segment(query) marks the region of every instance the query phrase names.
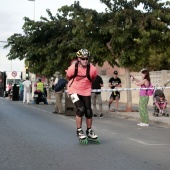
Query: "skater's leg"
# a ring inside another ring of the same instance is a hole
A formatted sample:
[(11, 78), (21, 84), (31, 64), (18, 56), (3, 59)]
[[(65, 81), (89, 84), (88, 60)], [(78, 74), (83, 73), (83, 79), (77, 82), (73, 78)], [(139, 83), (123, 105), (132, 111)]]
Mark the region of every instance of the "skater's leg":
[(92, 126), (92, 118), (90, 119), (86, 118), (86, 121), (87, 129), (90, 129)]
[(76, 124), (77, 128), (81, 128), (82, 126), (82, 117), (76, 116)]
[(79, 138), (79, 142), (82, 144), (87, 144), (88, 143), (86, 135), (84, 135), (84, 133), (82, 129), (81, 130), (82, 124), (82, 117), (84, 114), (84, 110), (85, 112), (84, 106), (83, 106), (81, 101), (77, 101), (75, 105), (76, 105), (77, 109), (76, 115), (76, 119), (77, 133), (77, 137)]
[(82, 100), (78, 100), (78, 101), (74, 103), (77, 109), (76, 114), (76, 121), (77, 131), (77, 135), (79, 139), (79, 142), (83, 144), (87, 144), (88, 142), (86, 136), (84, 134), (82, 128), (81, 130), (82, 122), (82, 118), (85, 112), (85, 109), (82, 102), (80, 101)]

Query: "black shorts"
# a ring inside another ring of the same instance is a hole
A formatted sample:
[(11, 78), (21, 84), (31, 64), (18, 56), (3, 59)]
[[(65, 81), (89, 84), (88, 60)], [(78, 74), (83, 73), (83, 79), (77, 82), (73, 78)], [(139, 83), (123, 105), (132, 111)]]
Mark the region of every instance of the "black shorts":
[(84, 107), (85, 109), (85, 113), (84, 113), (87, 118), (87, 110), (89, 110), (92, 118), (93, 113), (91, 107), (91, 96), (84, 96), (78, 95), (79, 99), (78, 101), (74, 103), (78, 111), (78, 108)]
[(110, 98), (111, 99), (115, 100), (118, 99), (119, 101), (120, 97), (120, 92), (115, 92), (115, 91), (111, 93)]

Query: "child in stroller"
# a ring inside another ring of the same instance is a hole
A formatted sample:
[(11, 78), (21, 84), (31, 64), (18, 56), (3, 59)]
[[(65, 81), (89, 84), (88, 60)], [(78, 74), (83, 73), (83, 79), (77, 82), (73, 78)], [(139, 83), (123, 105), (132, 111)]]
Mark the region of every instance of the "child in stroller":
[(166, 101), (165, 96), (162, 90), (158, 89), (154, 92), (154, 99), (153, 97), (154, 104), (153, 102), (154, 106), (154, 116), (157, 116), (158, 118), (159, 114), (163, 114), (161, 115), (165, 116), (169, 117), (169, 114), (167, 112), (167, 106), (166, 108), (167, 104), (167, 99)]

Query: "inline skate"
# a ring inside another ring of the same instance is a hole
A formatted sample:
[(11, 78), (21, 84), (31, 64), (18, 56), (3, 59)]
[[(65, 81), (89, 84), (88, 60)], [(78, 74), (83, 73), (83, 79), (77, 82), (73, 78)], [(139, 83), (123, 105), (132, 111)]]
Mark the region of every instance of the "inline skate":
[(79, 143), (87, 145), (85, 144), (88, 144), (88, 142), (87, 138), (84, 134), (83, 130), (82, 129), (78, 129), (77, 132), (77, 136), (79, 139)]
[(86, 133), (88, 142), (95, 143), (96, 144), (100, 144), (100, 141), (98, 137), (94, 132), (92, 129), (88, 129), (87, 131), (86, 129)]

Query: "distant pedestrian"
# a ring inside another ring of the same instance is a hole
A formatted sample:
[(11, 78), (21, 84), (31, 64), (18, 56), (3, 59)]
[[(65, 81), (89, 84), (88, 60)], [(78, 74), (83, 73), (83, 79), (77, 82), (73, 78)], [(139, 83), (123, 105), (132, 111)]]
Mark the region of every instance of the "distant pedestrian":
[[(112, 76), (109, 80), (109, 87), (112, 89), (114, 89), (118, 87), (122, 87), (121, 80), (118, 76), (118, 72), (115, 70), (113, 73), (113, 78)], [(118, 91), (113, 91), (110, 96), (109, 104), (109, 108), (110, 110), (111, 105), (114, 100), (116, 101), (116, 107), (115, 107), (117, 112), (118, 108), (118, 104), (120, 97), (120, 92)]]
[[(93, 117), (97, 117), (98, 116), (98, 112), (99, 114), (101, 119), (103, 117), (102, 106), (102, 101), (101, 92), (92, 92), (91, 95), (92, 102), (93, 108)], [(101, 89), (102, 86), (103, 88), (103, 81), (102, 79), (98, 74), (96, 78), (93, 82), (92, 85), (92, 90), (95, 89)], [(98, 102), (99, 107), (99, 111), (97, 111), (96, 103), (97, 104)]]
[[(52, 113), (56, 114), (61, 113), (59, 114), (64, 114), (64, 109), (63, 108), (62, 101), (64, 89), (61, 90), (56, 92), (55, 90), (55, 94), (56, 100), (55, 106), (55, 109)], [(52, 84), (55, 86), (57, 84), (60, 77), (59, 73), (60, 74), (59, 72), (56, 72), (56, 78), (54, 83)]]
[(23, 80), (21, 80), (19, 86), (19, 100), (22, 101), (23, 101), (23, 97), (24, 89)]
[[(147, 91), (141, 89), (139, 95), (140, 95), (139, 104), (139, 110), (141, 121), (141, 123), (136, 124), (139, 126), (149, 126), (149, 118), (147, 108), (148, 102), (149, 100), (149, 96), (147, 95)], [(146, 69), (142, 69), (140, 73), (141, 73), (141, 75), (142, 79), (140, 80), (136, 79), (133, 75), (131, 75), (131, 79), (134, 84), (141, 87), (141, 88), (145, 88), (149, 87), (150, 83), (151, 83), (149, 71)]]
[(25, 103), (25, 101), (28, 105), (30, 102), (30, 92), (31, 82), (28, 77), (27, 77), (25, 81), (22, 83), (24, 87), (24, 92), (23, 99), (23, 103)]
[(44, 83), (44, 92), (46, 99), (47, 97), (47, 91), (48, 85)]
[(8, 92), (7, 93), (10, 100), (11, 100), (11, 96), (10, 95), (12, 88), (12, 83), (9, 83), (7, 87)]

